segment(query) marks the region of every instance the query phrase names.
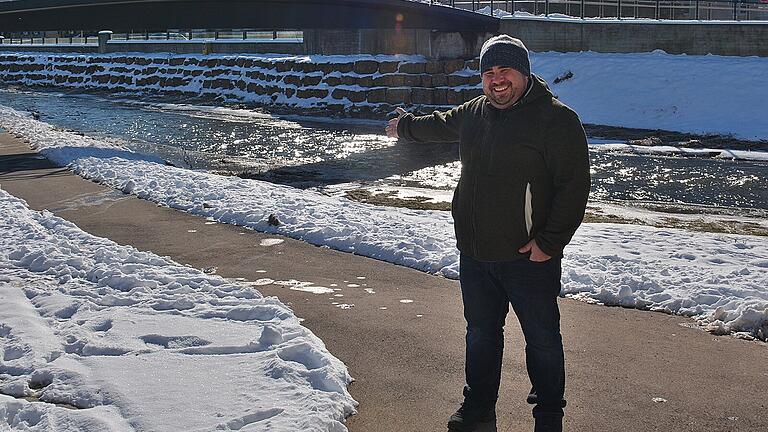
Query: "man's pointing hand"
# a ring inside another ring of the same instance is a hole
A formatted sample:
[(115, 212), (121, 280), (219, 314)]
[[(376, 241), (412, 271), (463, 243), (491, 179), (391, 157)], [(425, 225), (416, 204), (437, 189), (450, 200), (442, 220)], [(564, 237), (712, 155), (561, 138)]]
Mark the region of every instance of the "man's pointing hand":
[(402, 108), (397, 106), (396, 111), (398, 116), (388, 121), (386, 128), (386, 132), (387, 136), (394, 138), (398, 138), (398, 131), (397, 133), (398, 124), (401, 118), (407, 112)]

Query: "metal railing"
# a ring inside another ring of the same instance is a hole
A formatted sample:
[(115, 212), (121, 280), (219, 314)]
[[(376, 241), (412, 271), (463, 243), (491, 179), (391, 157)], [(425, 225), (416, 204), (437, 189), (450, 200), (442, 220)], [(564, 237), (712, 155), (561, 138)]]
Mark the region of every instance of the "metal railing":
[[(231, 29), (219, 30), (197, 29), (172, 29), (174, 30), (154, 31), (143, 30), (137, 31), (117, 32), (112, 34), (111, 40), (115, 41), (184, 42), (222, 41), (235, 42), (239, 41), (248, 42), (264, 42), (268, 41), (289, 42), (303, 42), (303, 32), (292, 30), (277, 30), (269, 31), (246, 29)], [(3, 33), (0, 37), (0, 44), (13, 45), (98, 45), (98, 32), (26, 32), (24, 33)]]
[(537, 16), (563, 15), (578, 18), (617, 18), (681, 20), (768, 20), (768, 0), (668, 0), (664, 1), (658, 0), (486, 0), (429, 0), (433, 4), (441, 4), (457, 8), (490, 14), (492, 10), (496, 16), (522, 12)]

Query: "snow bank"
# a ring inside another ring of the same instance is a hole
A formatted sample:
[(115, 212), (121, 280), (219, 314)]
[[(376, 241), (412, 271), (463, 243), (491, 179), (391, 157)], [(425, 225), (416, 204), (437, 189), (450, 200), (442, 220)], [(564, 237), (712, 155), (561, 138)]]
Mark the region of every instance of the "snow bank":
[[(532, 70), (550, 82), (553, 92), (564, 102), (576, 110), (584, 123), (648, 129), (662, 129), (701, 134), (723, 134), (751, 140), (768, 140), (768, 124), (765, 120), (765, 114), (768, 110), (768, 87), (763, 84), (763, 74), (756, 71), (768, 70), (768, 57), (743, 57), (670, 55), (660, 51), (650, 53), (618, 54), (606, 54), (590, 52), (572, 53), (531, 53)], [(557, 78), (564, 79), (555, 85)]]
[[(454, 278), (458, 277), (458, 258), (450, 215), (446, 212), (422, 211), (377, 207), (263, 182), (189, 171), (138, 159), (129, 160), (118, 150), (89, 147), (105, 143), (62, 131), (6, 108), (0, 108), (0, 125), (27, 139), (47, 157), (89, 178), (151, 201), (220, 221), (292, 237)], [(587, 224), (582, 226), (566, 251), (563, 276), (564, 293), (585, 300), (692, 316), (719, 332), (749, 332), (762, 338), (768, 337), (768, 242), (762, 237), (709, 234), (629, 225)], [(273, 214), (281, 223), (275, 227), (267, 222)]]
[(347, 431), (342, 421), (354, 412), (355, 403), (346, 388), (351, 381), (344, 364), (330, 354), (322, 343), (276, 298), (265, 298), (250, 286), (225, 280), (158, 256), (89, 235), (71, 223), (46, 212), (31, 211), (24, 202), (0, 190), (0, 320), (0, 429), (47, 431), (189, 431), (238, 430), (251, 424), (251, 430)]

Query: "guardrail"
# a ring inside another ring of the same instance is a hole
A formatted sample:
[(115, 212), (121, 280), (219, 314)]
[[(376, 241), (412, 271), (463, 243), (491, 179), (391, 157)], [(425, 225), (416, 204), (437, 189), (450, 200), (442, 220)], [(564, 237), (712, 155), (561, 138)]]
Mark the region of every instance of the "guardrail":
[(438, 3), (457, 8), (490, 14), (493, 10), (496, 17), (517, 12), (528, 13), (535, 16), (563, 15), (582, 19), (594, 18), (688, 20), (768, 20), (768, 0), (665, 0), (506, 0), (429, 0), (434, 4)]
[[(112, 33), (111, 41), (150, 42), (203, 42), (207, 41), (248, 42), (248, 43), (273, 41), (280, 42), (303, 42), (303, 31), (260, 31), (248, 29), (226, 30), (185, 30), (175, 29), (163, 31), (139, 31)], [(32, 33), (3, 33), (0, 37), (0, 44), (13, 45), (59, 45), (98, 46), (98, 32), (79, 32), (67, 34), (62, 32), (34, 32)]]

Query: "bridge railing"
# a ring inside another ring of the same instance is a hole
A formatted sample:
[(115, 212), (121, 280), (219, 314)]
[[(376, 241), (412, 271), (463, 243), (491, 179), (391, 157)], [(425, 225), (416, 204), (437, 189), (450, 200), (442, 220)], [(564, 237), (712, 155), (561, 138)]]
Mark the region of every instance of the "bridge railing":
[(472, 11), (489, 14), (493, 11), (495, 16), (503, 16), (516, 13), (540, 16), (563, 15), (578, 18), (658, 19), (673, 20), (726, 20), (730, 21), (753, 20), (768, 20), (768, 0), (745, 0), (741, 1), (725, 0), (565, 0), (430, 0), (432, 2)]
[[(112, 33), (111, 41), (150, 42), (194, 42), (211, 41), (244, 42), (248, 43), (273, 41), (278, 42), (290, 42), (299, 43), (303, 42), (303, 31), (290, 30), (268, 31), (248, 29), (222, 29), (218, 30), (198, 29), (175, 29), (162, 31), (150, 31), (146, 30)], [(4, 33), (0, 34), (0, 44), (7, 45), (67, 45), (94, 46), (98, 45), (98, 32), (79, 32), (36, 32)]]

